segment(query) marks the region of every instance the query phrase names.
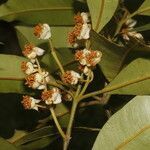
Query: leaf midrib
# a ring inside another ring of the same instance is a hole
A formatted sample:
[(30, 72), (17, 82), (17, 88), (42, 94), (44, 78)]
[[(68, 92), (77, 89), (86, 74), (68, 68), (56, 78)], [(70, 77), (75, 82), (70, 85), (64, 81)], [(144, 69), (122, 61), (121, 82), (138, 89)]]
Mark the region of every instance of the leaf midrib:
[(139, 137), (137, 136), (139, 136), (144, 132), (149, 129), (150, 129), (150, 125), (146, 126), (145, 127), (140, 129), (139, 131), (135, 133), (124, 141), (120, 144), (119, 144), (115, 150), (121, 150), (123, 148), (129, 143), (137, 138)]
[(24, 78), (20, 78), (10, 77), (0, 77), (0, 80), (9, 80), (22, 81), (24, 80)]
[(53, 11), (58, 10), (56, 11), (69, 10), (73, 10), (73, 7), (54, 7), (50, 8), (45, 8), (31, 9), (22, 10), (16, 11), (11, 12), (1, 16), (0, 17), (1, 18), (9, 16), (14, 15), (25, 13), (31, 12), (42, 11)]

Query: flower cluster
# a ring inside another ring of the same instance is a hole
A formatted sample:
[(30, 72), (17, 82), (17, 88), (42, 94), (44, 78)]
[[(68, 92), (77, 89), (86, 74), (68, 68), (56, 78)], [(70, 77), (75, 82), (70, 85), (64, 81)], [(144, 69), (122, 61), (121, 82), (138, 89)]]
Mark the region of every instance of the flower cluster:
[(130, 37), (137, 38), (137, 39), (142, 40), (143, 38), (142, 34), (138, 33), (134, 30), (134, 27), (136, 24), (138, 22), (132, 19), (128, 19), (123, 26), (120, 33), (121, 33), (124, 40), (129, 41), (130, 39)]
[(39, 72), (28, 75), (25, 79), (26, 79), (26, 83), (25, 84), (29, 86), (27, 87), (32, 87), (30, 88), (41, 90), (46, 89), (46, 84), (50, 81), (49, 74), (48, 72), (44, 71), (40, 72)]
[(89, 14), (84, 12), (80, 13), (79, 13), (74, 17), (75, 23), (75, 25), (73, 29), (69, 34), (68, 40), (70, 44), (74, 46), (75, 48), (77, 44), (77, 40), (82, 40), (82, 39), (84, 40), (89, 39), (90, 35), (88, 34), (90, 34), (91, 26), (89, 23), (90, 23), (89, 16)]
[[(41, 100), (33, 98), (33, 97), (27, 95), (23, 96), (23, 98), (22, 103), (25, 109), (33, 109), (38, 110), (38, 107), (42, 107), (43, 109), (43, 106), (38, 103), (43, 103), (43, 100), (47, 106), (48, 105), (49, 105), (61, 103), (61, 96), (60, 92), (58, 88), (53, 88), (49, 90), (47, 90), (47, 85), (50, 81), (50, 77), (48, 72), (41, 68), (37, 58), (38, 56), (42, 56), (44, 54), (45, 50), (42, 49), (33, 45), (34, 44), (26, 44), (23, 51), (23, 55), (29, 59), (29, 61), (27, 62), (23, 61), (21, 64), (21, 68), (24, 73), (25, 73), (26, 77), (25, 76), (26, 81), (25, 84), (32, 89), (43, 90), (41, 97)], [(38, 24), (34, 29), (34, 34), (37, 38), (42, 39), (49, 39), (51, 36), (50, 28), (49, 25), (45, 24)]]
[(77, 50), (75, 54), (75, 60), (79, 61), (79, 62), (81, 66), (80, 65), (80, 70), (84, 72), (85, 75), (87, 75), (89, 71), (89, 68), (96, 66), (96, 64), (97, 64), (101, 61), (102, 53), (100, 51), (94, 50), (89, 50), (85, 48), (86, 49), (81, 50)]
[[(78, 46), (77, 42), (81, 41), (81, 40), (86, 43), (84, 44), (86, 48), (85, 48), (82, 50), (77, 50), (75, 54), (75, 59), (77, 62), (78, 60), (80, 64), (79, 69), (86, 75), (88, 75), (90, 71), (90, 69), (100, 62), (102, 55), (103, 54), (99, 51), (95, 50), (91, 50), (89, 47), (89, 44), (87, 47), (87, 43), (90, 37), (91, 24), (90, 26), (89, 22), (90, 24), (89, 14), (84, 12), (80, 13), (79, 13), (74, 17), (75, 23), (75, 25), (73, 29), (69, 34), (69, 38), (68, 39), (70, 44), (76, 47)], [(65, 83), (75, 84), (78, 83), (73, 81), (79, 81), (76, 79), (79, 79), (79, 75), (75, 75), (72, 71), (69, 71), (64, 74), (63, 78), (62, 78)], [(75, 78), (76, 80), (73, 79)]]
[(26, 45), (25, 46), (25, 47), (23, 51), (23, 55), (27, 57), (30, 61), (26, 62), (22, 62), (21, 67), (22, 71), (26, 74), (25, 80), (26, 78), (26, 82), (25, 84), (34, 89), (38, 89), (41, 90), (46, 88), (46, 85), (49, 81), (49, 73), (46, 71), (41, 70), (40, 66), (38, 66), (38, 64), (36, 60), (37, 60), (37, 56), (42, 56), (44, 54), (44, 50), (38, 47), (36, 47), (32, 44), (28, 44)]

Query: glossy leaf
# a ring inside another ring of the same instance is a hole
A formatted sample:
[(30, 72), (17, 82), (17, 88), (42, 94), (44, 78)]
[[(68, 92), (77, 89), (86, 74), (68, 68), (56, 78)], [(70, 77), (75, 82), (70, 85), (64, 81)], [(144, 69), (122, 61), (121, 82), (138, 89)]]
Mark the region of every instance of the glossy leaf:
[(20, 150), (12, 144), (11, 144), (2, 138), (0, 138), (0, 149), (5, 150)]
[(45, 23), (45, 22), (51, 25), (72, 25), (73, 23), (73, 13), (72, 0), (48, 0), (36, 0), (32, 1), (30, 0), (22, 1), (20, 4), (20, 0), (8, 0), (8, 1), (0, 6), (0, 19), (7, 21), (21, 21), (22, 23), (29, 24), (36, 24), (40, 22)]
[(121, 63), (120, 63), (124, 54), (125, 54), (125, 50), (124, 48), (109, 41), (104, 37), (94, 32), (93, 33), (92, 31), (91, 36), (92, 45), (91, 45), (93, 49), (100, 50), (102, 53), (102, 59), (100, 63), (101, 68), (104, 74), (109, 81), (110, 81), (117, 75), (118, 71), (120, 68)]
[(101, 150), (99, 149), (106, 150), (123, 150), (121, 149), (128, 150), (148, 150), (150, 147), (150, 119), (150, 111), (149, 107), (150, 103), (150, 96), (138, 96), (133, 99), (127, 104), (119, 111), (112, 116), (103, 127), (99, 133), (95, 142), (92, 150)]
[(138, 32), (150, 30), (150, 23), (149, 23), (147, 24), (146, 24), (142, 26), (140, 26), (134, 29)]
[(19, 146), (19, 150), (35, 150), (42, 149), (46, 147), (56, 140), (58, 138), (56, 136), (53, 136), (49, 137), (44, 137), (38, 140), (31, 142), (28, 143), (23, 145)]
[(99, 64), (105, 76), (109, 81), (113, 80), (116, 76), (122, 69), (124, 66), (124, 65), (129, 63), (133, 60), (140, 57), (149, 57), (150, 55), (150, 48), (147, 46), (134, 39), (133, 42), (132, 42), (128, 45), (126, 47), (120, 46), (110, 41), (104, 37), (92, 31), (91, 34), (92, 48), (101, 51), (103, 55), (102, 54), (102, 59)]
[(150, 1), (149, 0), (145, 0), (138, 10), (137, 9), (138, 14), (143, 15), (150, 16)]
[(30, 142), (41, 139), (41, 138), (49, 136), (53, 136), (57, 134), (53, 127), (51, 126), (46, 126), (48, 127), (44, 127), (39, 129), (27, 134), (18, 140), (14, 143), (16, 146), (22, 145), (27, 143)]
[(24, 81), (24, 75), (22, 71), (21, 72), (21, 68), (20, 66), (22, 61), (23, 61), (27, 60), (23, 57), (12, 55), (5, 55), (1, 54), (0, 57), (0, 61), (1, 59), (0, 64), (0, 92), (5, 93), (20, 93), (25, 92), (25, 88), (23, 82), (24, 84), (23, 79)]
[(123, 69), (116, 77), (113, 81), (108, 84), (105, 89), (107, 91), (108, 89), (110, 95), (111, 94), (120, 94), (137, 95), (145, 95), (150, 94), (150, 87), (149, 89), (150, 81), (150, 60), (148, 59), (146, 59), (138, 58)]
[(100, 32), (105, 25), (109, 22), (113, 15), (118, 5), (118, 0), (93, 0), (95, 1), (91, 0), (87, 0), (87, 2), (90, 12), (92, 22), (92, 26), (93, 28), (96, 32)]
[(19, 130), (15, 130), (15, 132), (13, 136), (11, 138), (7, 139), (8, 142), (13, 143), (23, 137), (29, 133), (27, 131)]

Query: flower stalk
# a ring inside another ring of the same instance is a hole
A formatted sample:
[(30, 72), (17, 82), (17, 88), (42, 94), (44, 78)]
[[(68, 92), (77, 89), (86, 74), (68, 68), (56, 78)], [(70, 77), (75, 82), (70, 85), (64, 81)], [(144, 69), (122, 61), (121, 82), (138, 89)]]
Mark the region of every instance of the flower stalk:
[(59, 123), (55, 113), (53, 107), (50, 107), (50, 111), (53, 119), (58, 130), (63, 139), (66, 139), (66, 136)]
[(49, 38), (49, 43), (51, 51), (51, 53), (55, 60), (62, 74), (66, 73), (65, 72), (63, 67), (59, 59), (53, 46), (52, 40), (50, 39)]

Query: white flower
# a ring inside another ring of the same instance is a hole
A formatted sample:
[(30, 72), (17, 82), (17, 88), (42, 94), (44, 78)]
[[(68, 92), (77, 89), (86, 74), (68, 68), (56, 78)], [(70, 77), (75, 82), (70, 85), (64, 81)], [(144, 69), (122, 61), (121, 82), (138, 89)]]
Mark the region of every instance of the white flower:
[(39, 101), (41, 100), (35, 99), (32, 97), (25, 95), (27, 96), (23, 96), (23, 99), (21, 103), (22, 103), (25, 109), (34, 109), (38, 111), (38, 107), (37, 103), (41, 102)]
[(85, 23), (85, 24), (82, 25), (82, 28), (79, 35), (77, 37), (78, 40), (85, 39), (89, 39), (90, 35), (90, 31), (91, 29), (90, 25), (89, 25)]
[(99, 51), (89, 50), (85, 48), (86, 49), (81, 50), (76, 52), (75, 57), (76, 60), (79, 61), (82, 66), (88, 66), (89, 67), (94, 66), (100, 62), (102, 55), (103, 54)]
[(21, 68), (25, 74), (29, 75), (34, 73), (37, 72), (37, 65), (34, 64), (30, 62), (22, 62), (21, 64)]
[(67, 71), (63, 74), (62, 79), (64, 83), (66, 83), (74, 85), (77, 84), (79, 79), (81, 78), (80, 74), (74, 71)]
[(42, 92), (42, 96), (41, 97), (43, 101), (46, 101), (44, 102), (48, 105), (54, 104), (58, 104), (62, 102), (61, 96), (62, 97), (58, 88), (54, 88), (50, 90), (46, 90)]
[(40, 39), (45, 39), (43, 40), (48, 39), (51, 37), (51, 30), (48, 24), (38, 24), (38, 25), (34, 27), (34, 35), (38, 37)]
[(140, 40), (144, 39), (143, 38), (142, 34), (138, 33), (134, 30), (134, 26), (136, 25), (137, 21), (132, 19), (128, 19), (125, 23), (122, 29), (121, 30), (122, 36), (124, 40), (129, 41), (130, 39), (130, 37), (132, 37), (136, 38)]
[(34, 89), (37, 89), (42, 90), (46, 88), (46, 84), (49, 82), (50, 78), (49, 77), (49, 73), (45, 71), (41, 72), (43, 73), (35, 73), (30, 75), (26, 77), (26, 84), (30, 87)]
[(42, 56), (43, 55), (45, 50), (42, 49), (38, 47), (35, 47), (35, 46), (31, 44), (27, 44), (26, 46), (25, 44), (25, 47), (23, 51), (24, 56), (25, 56), (30, 59), (32, 60), (33, 63), (34, 61), (34, 59), (38, 56)]

